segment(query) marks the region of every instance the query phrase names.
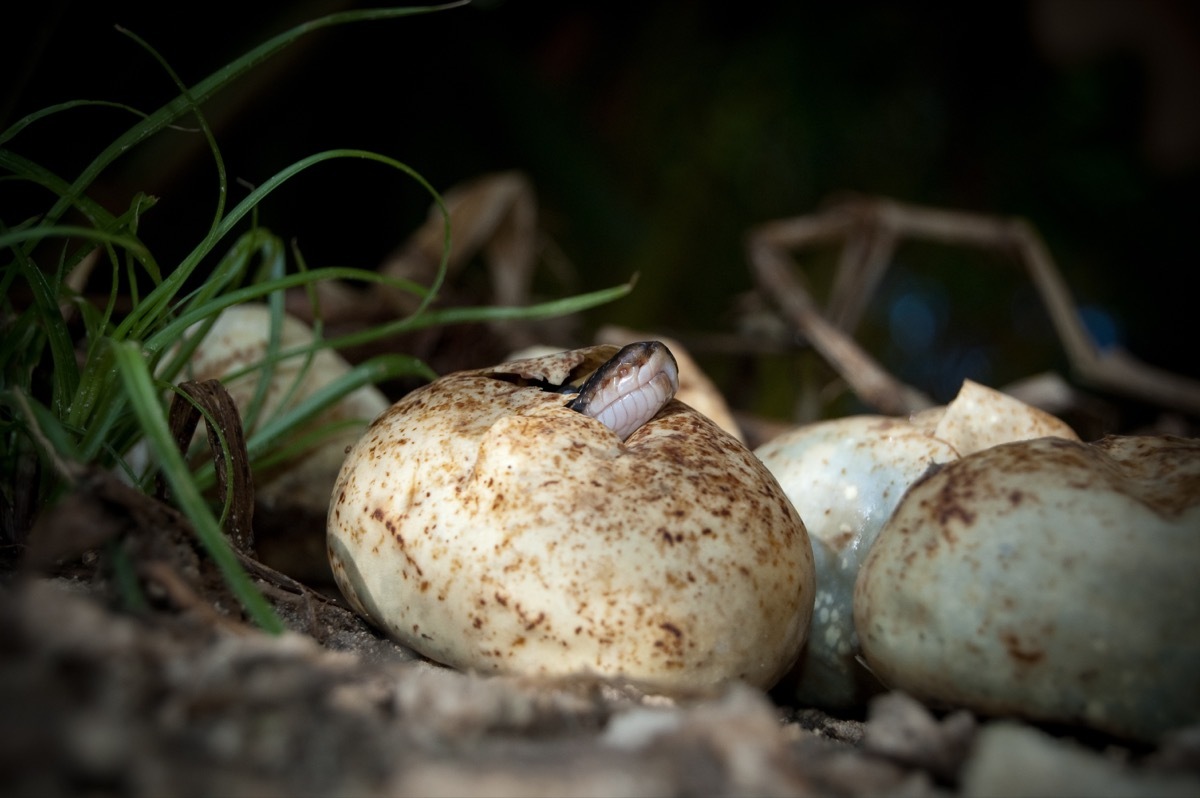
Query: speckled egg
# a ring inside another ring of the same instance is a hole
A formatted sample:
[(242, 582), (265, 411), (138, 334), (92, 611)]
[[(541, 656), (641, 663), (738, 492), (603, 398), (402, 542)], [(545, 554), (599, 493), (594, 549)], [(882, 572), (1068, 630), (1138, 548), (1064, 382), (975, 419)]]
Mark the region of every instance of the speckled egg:
[(995, 446), (949, 464), (912, 486), (883, 529), (862, 566), (856, 587), (855, 621), (868, 664), (888, 684), (927, 700), (994, 713), (1085, 725), (1150, 741), (1170, 729), (1200, 720), (1200, 441), (1166, 437), (1118, 437), (1091, 444), (1048, 438)]
[(813, 605), (813, 560), (805, 527), (774, 478), (742, 444), (687, 406), (674, 400), (623, 443), (602, 423), (565, 407), (569, 397), (539, 388), (532, 382), (575, 383), (611, 356), (617, 347), (600, 346), (448, 375), (406, 396), (382, 415), (348, 454), (333, 493), (328, 518), (328, 552), (339, 587), (358, 612), (394, 637), (440, 663), (478, 671), (553, 675), (589, 673), (621, 677), (665, 692), (699, 690), (736, 678), (761, 687), (771, 685), (792, 665), (805, 639)]
[(807, 645), (791, 679), (796, 699), (803, 704), (844, 708), (860, 704), (878, 689), (878, 681), (857, 661), (861, 652), (853, 620), (853, 593), (860, 566), (880, 531), (910, 485), (930, 469), (997, 442), (1048, 435), (1078, 440), (1072, 430), (1059, 419), (992, 389), (968, 380), (950, 405), (927, 410), (910, 419), (875, 416), (854, 416), (812, 424), (789, 431), (759, 447), (755, 453), (777, 478), (807, 526), (812, 541), (817, 578), (814, 618)]

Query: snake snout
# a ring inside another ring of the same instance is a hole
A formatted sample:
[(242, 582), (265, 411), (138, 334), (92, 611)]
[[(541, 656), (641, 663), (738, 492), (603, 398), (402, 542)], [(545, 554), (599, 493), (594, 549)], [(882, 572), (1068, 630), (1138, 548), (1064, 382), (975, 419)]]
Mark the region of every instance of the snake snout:
[(568, 407), (597, 419), (614, 431), (621, 440), (625, 440), (637, 429), (654, 417), (663, 406), (673, 398), (678, 388), (678, 367), (674, 357), (665, 345), (657, 341), (646, 341), (627, 345), (596, 371), (581, 387), (579, 396), (569, 403)]

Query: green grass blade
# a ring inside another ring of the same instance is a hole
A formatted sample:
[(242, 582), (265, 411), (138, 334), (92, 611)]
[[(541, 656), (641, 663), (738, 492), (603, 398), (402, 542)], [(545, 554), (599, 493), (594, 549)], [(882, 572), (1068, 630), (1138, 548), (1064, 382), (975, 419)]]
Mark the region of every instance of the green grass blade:
[(61, 225), (51, 226), (47, 225), (29, 229), (8, 231), (0, 234), (0, 248), (15, 248), (16, 244), (31, 240), (43, 240), (49, 238), (84, 238), (100, 243), (110, 244), (121, 247), (149, 259), (151, 256), (141, 241), (126, 234), (111, 232), (96, 228), (70, 225)]
[(307, 169), (325, 161), (348, 158), (371, 160), (394, 168), (417, 182), (432, 198), (443, 216), (444, 232), (443, 250), (437, 273), (431, 285), (426, 289), (421, 302), (413, 315), (419, 315), (435, 297), (445, 277), (450, 246), (449, 213), (439, 193), (417, 172), (409, 166), (395, 159), (369, 151), (353, 149), (337, 149), (314, 154), (300, 160), (281, 170), (255, 189), (227, 214), (219, 225), (215, 236), (207, 238), (184, 258), (177, 269), (171, 274), (123, 321), (116, 334), (121, 339), (131, 337), (144, 338), (153, 351), (153, 338), (145, 335), (154, 318), (158, 317), (164, 304), (173, 299), (184, 282), (217, 242), (229, 234), (244, 217), (251, 212), (268, 196), (288, 180)]
[(217, 566), (226, 582), (253, 621), (271, 634), (280, 634), (284, 628), (274, 610), (255, 587), (241, 566), (204, 499), (170, 433), (158, 390), (136, 342), (113, 343), (114, 360), (134, 412), (152, 451), (157, 458), (177, 503), (190, 520), (200, 541)]
[[(291, 446), (296, 442), (290, 439), (317, 416), (347, 395), (363, 386), (402, 376), (418, 376), (428, 380), (436, 379), (437, 375), (423, 362), (411, 356), (396, 354), (384, 354), (364, 361), (339, 378), (311, 394), (295, 406), (278, 413), (247, 437), (247, 450), (255, 470), (261, 469), (261, 461), (267, 458), (275, 459), (278, 448)], [(214, 475), (211, 463), (206, 463), (196, 471), (194, 478), (202, 491), (212, 487)], [(300, 432), (305, 436), (311, 432)]]
[(206, 439), (211, 440), (210, 434), (216, 437), (218, 442), (218, 451), (212, 452), (207, 440), (202, 446), (208, 447), (211, 453), (207, 460), (211, 464), (214, 458), (219, 456), (224, 462), (224, 472), (227, 478), (227, 483), (224, 487), (224, 501), (221, 515), (218, 521), (218, 526), (224, 526), (230, 514), (235, 499), (233, 481), (233, 455), (224, 430), (209, 407), (197, 401), (193, 395), (175, 384), (168, 388), (174, 396), (173, 402), (182, 401), (187, 403), (199, 413), (206, 427)]
[[(9, 150), (0, 149), (0, 167), (11, 173), (6, 179), (26, 181), (40, 186), (61, 199), (72, 188), (67, 181), (44, 167)], [(78, 196), (71, 204), (97, 229), (110, 232), (118, 231), (128, 226), (98, 203), (85, 196)], [(30, 229), (30, 233), (46, 227), (52, 227), (58, 219), (42, 219), (38, 225)], [(28, 235), (1, 245), (8, 246), (28, 240), (36, 240), (37, 235)]]
[(70, 466), (65, 464), (82, 462), (75, 448), (72, 436), (53, 412), (20, 388), (0, 392), (0, 406), (8, 406), (14, 419), (23, 419), (23, 435), (31, 441), (40, 452), (44, 461), (55, 465), (55, 470), (61, 475), (69, 474)]
[[(55, 412), (60, 418), (65, 417), (79, 383), (79, 372), (70, 333), (58, 307), (59, 298), (46, 275), (19, 251), (13, 265), (24, 277), (32, 292), (36, 320), (49, 345), (51, 357), (50, 374), (52, 389), (52, 402)], [(42, 347), (35, 345), (39, 353)]]
[(178, 98), (183, 100), (191, 113), (196, 119), (209, 147), (218, 176), (218, 196), (211, 226), (205, 238), (206, 241), (216, 235), (217, 228), (223, 215), (227, 198), (228, 182), (224, 160), (214, 135), (199, 105), (188, 88), (167, 61), (150, 45), (134, 33), (118, 26), (118, 31), (131, 38), (154, 58), (174, 83), (179, 91)]
[(177, 342), (192, 325), (213, 317), (222, 310), (234, 305), (263, 298), (273, 292), (306, 285), (322, 280), (335, 279), (353, 280), (370, 283), (383, 283), (407, 289), (408, 284), (384, 277), (375, 272), (347, 267), (329, 267), (285, 276), (264, 284), (257, 284), (226, 292), (203, 305), (191, 306), (148, 338), (145, 344), (147, 352), (157, 353)]
[[(181, 371), (207, 335), (219, 312), (230, 305), (214, 301), (215, 297), (226, 295), (243, 279), (249, 270), (249, 265), (256, 255), (265, 260), (272, 260), (279, 239), (262, 228), (254, 228), (241, 235), (203, 283), (183, 298), (176, 301), (170, 292), (153, 293), (146, 301), (157, 304), (157, 312), (146, 314), (146, 327), (138, 339), (148, 334), (146, 351), (156, 354), (161, 351), (158, 341), (173, 344), (190, 331), (182, 347), (175, 347), (168, 362), (160, 364), (156, 373), (161, 378), (170, 381)], [(198, 329), (191, 331), (192, 325), (198, 325)]]
[[(629, 294), (636, 281), (632, 280), (624, 284), (566, 298), (525, 306), (503, 307), (487, 306), (450, 308), (428, 311), (418, 317), (414, 315), (365, 330), (284, 350), (278, 356), (283, 359), (297, 356), (323, 348), (337, 349), (358, 346), (386, 337), (440, 325), (516, 320), (539, 320), (584, 311), (613, 301)], [(212, 308), (198, 309), (176, 319), (148, 342), (146, 348), (149, 353), (178, 341), (188, 327), (209, 317), (206, 313), (263, 296), (276, 287), (250, 286), (215, 299)], [(349, 278), (373, 282), (388, 282), (375, 273), (341, 267), (332, 267), (284, 277), (276, 281), (280, 286), (289, 287), (302, 285), (314, 279)], [(233, 379), (256, 368), (251, 367), (226, 375), (225, 380)]]
[[(280, 362), (279, 356), (285, 313), (283, 292), (277, 291), (268, 295), (269, 324), (266, 348), (260, 363), (260, 375), (253, 395), (243, 411), (243, 421), (246, 429), (254, 429), (258, 424), (259, 417), (266, 400)], [(277, 237), (270, 236), (270, 246), (263, 253), (263, 275), (277, 278), (285, 273), (286, 265), (285, 247)], [(305, 355), (305, 362), (297, 372), (291, 385), (281, 401), (281, 406), (285, 406), (304, 379), (315, 353)], [(269, 282), (266, 278), (255, 282)]]
[(300, 457), (342, 431), (352, 429), (360, 429), (372, 419), (342, 419), (319, 428), (296, 436), (291, 436), (287, 444), (271, 448), (268, 454), (264, 454), (254, 461), (254, 469), (264, 473), (277, 466), (289, 463)]
[[(4, 328), (4, 334), (0, 338), (0, 385), (31, 385), (33, 368), (41, 358), (44, 341), (43, 334), (39, 329), (37, 312), (36, 308), (28, 308), (20, 316), (12, 315)], [(13, 313), (12, 308), (5, 308), (6, 312)]]
[[(484, 306), (458, 307), (430, 310), (418, 316), (414, 315), (358, 332), (327, 340), (326, 344), (334, 348), (357, 346), (376, 339), (441, 325), (516, 320), (540, 320), (584, 311), (613, 301), (629, 294), (636, 282), (632, 280), (624, 284), (566, 298), (525, 306)], [(294, 354), (300, 350), (288, 350), (283, 356)]]
[(465, 5), (464, 1), (444, 5), (408, 8), (373, 9), (334, 13), (297, 26), (274, 37), (214, 72), (191, 88), (190, 99), (177, 97), (155, 111), (116, 139), (92, 161), (53, 206), (45, 217), (53, 223), (74, 203), (95, 180), (103, 170), (124, 153), (187, 113), (193, 104), (201, 104), (221, 88), (305, 35), (324, 28), (355, 22), (396, 18), (437, 11)]
[(145, 119), (148, 115), (137, 109), (121, 103), (98, 100), (73, 100), (46, 107), (29, 114), (16, 122), (0, 134), (0, 145), (4, 145), (28, 126), (43, 118), (79, 107), (110, 107), (126, 111)]
[(347, 395), (362, 386), (402, 376), (418, 376), (429, 380), (436, 379), (437, 375), (423, 362), (411, 356), (396, 354), (386, 354), (371, 358), (359, 364), (337, 380), (324, 386), (307, 397), (297, 405), (271, 418), (247, 440), (247, 447), (252, 460), (261, 456), (282, 437), (303, 425)]

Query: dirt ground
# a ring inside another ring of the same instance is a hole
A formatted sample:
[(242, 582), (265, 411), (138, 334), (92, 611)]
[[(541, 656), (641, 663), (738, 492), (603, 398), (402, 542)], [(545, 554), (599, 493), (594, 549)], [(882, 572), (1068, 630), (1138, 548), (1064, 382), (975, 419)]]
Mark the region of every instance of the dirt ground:
[[(132, 499), (99, 498), (95, 490), (43, 522), (36, 537), (59, 547), (7, 552), (0, 610), (0, 792), (7, 796), (83, 795), (180, 796), (352, 795), (671, 796), (700, 795), (1200, 795), (1200, 726), (1183, 732), (1154, 747), (1133, 745), (1076, 730), (1046, 729), (1007, 719), (979, 719), (964, 711), (934, 711), (899, 693), (883, 694), (860, 712), (836, 716), (739, 685), (684, 701), (643, 694), (626, 685), (587, 679), (548, 681), (463, 674), (431, 663), (379, 635), (333, 599), (249, 561), (257, 582), (289, 628), (282, 636), (269, 636), (248, 625), (176, 513)], [(120, 537), (145, 588), (146, 607), (125, 608), (105, 545)]]

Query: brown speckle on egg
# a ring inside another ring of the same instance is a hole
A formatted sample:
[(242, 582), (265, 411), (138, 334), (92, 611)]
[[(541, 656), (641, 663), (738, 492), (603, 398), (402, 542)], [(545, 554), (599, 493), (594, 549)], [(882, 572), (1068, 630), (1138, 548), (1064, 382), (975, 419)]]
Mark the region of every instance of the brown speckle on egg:
[[(602, 423), (566, 407), (569, 396), (540, 389), (532, 380), (560, 384), (602, 364), (616, 347), (593, 347), (444, 377), (406, 397), (380, 416), (346, 459), (335, 492), (341, 506), (364, 506), (361, 516), (330, 510), (328, 532), (335, 577), (353, 606), (377, 626), (434, 660), (465, 669), (551, 675), (586, 672), (623, 677), (663, 691), (702, 689), (739, 677), (762, 687), (774, 683), (794, 662), (807, 634), (814, 593), (812, 553), (804, 525), (770, 472), (738, 440), (677, 400), (622, 442)], [(429, 588), (417, 591), (407, 576), (422, 573)], [(412, 633), (414, 623), (433, 638)]]
[[(965, 706), (984, 713), (1013, 714), (1062, 723), (1081, 723), (1115, 734), (1150, 740), (1200, 718), (1200, 637), (1200, 596), (1195, 587), (1200, 568), (1200, 441), (1150, 436), (1105, 439), (1094, 444), (1054, 438), (1028, 440), (987, 448), (950, 464), (912, 488), (879, 534), (859, 573), (854, 598), (854, 618), (868, 663), (889, 685), (935, 703)], [(944, 511), (951, 494), (955, 512)]]

